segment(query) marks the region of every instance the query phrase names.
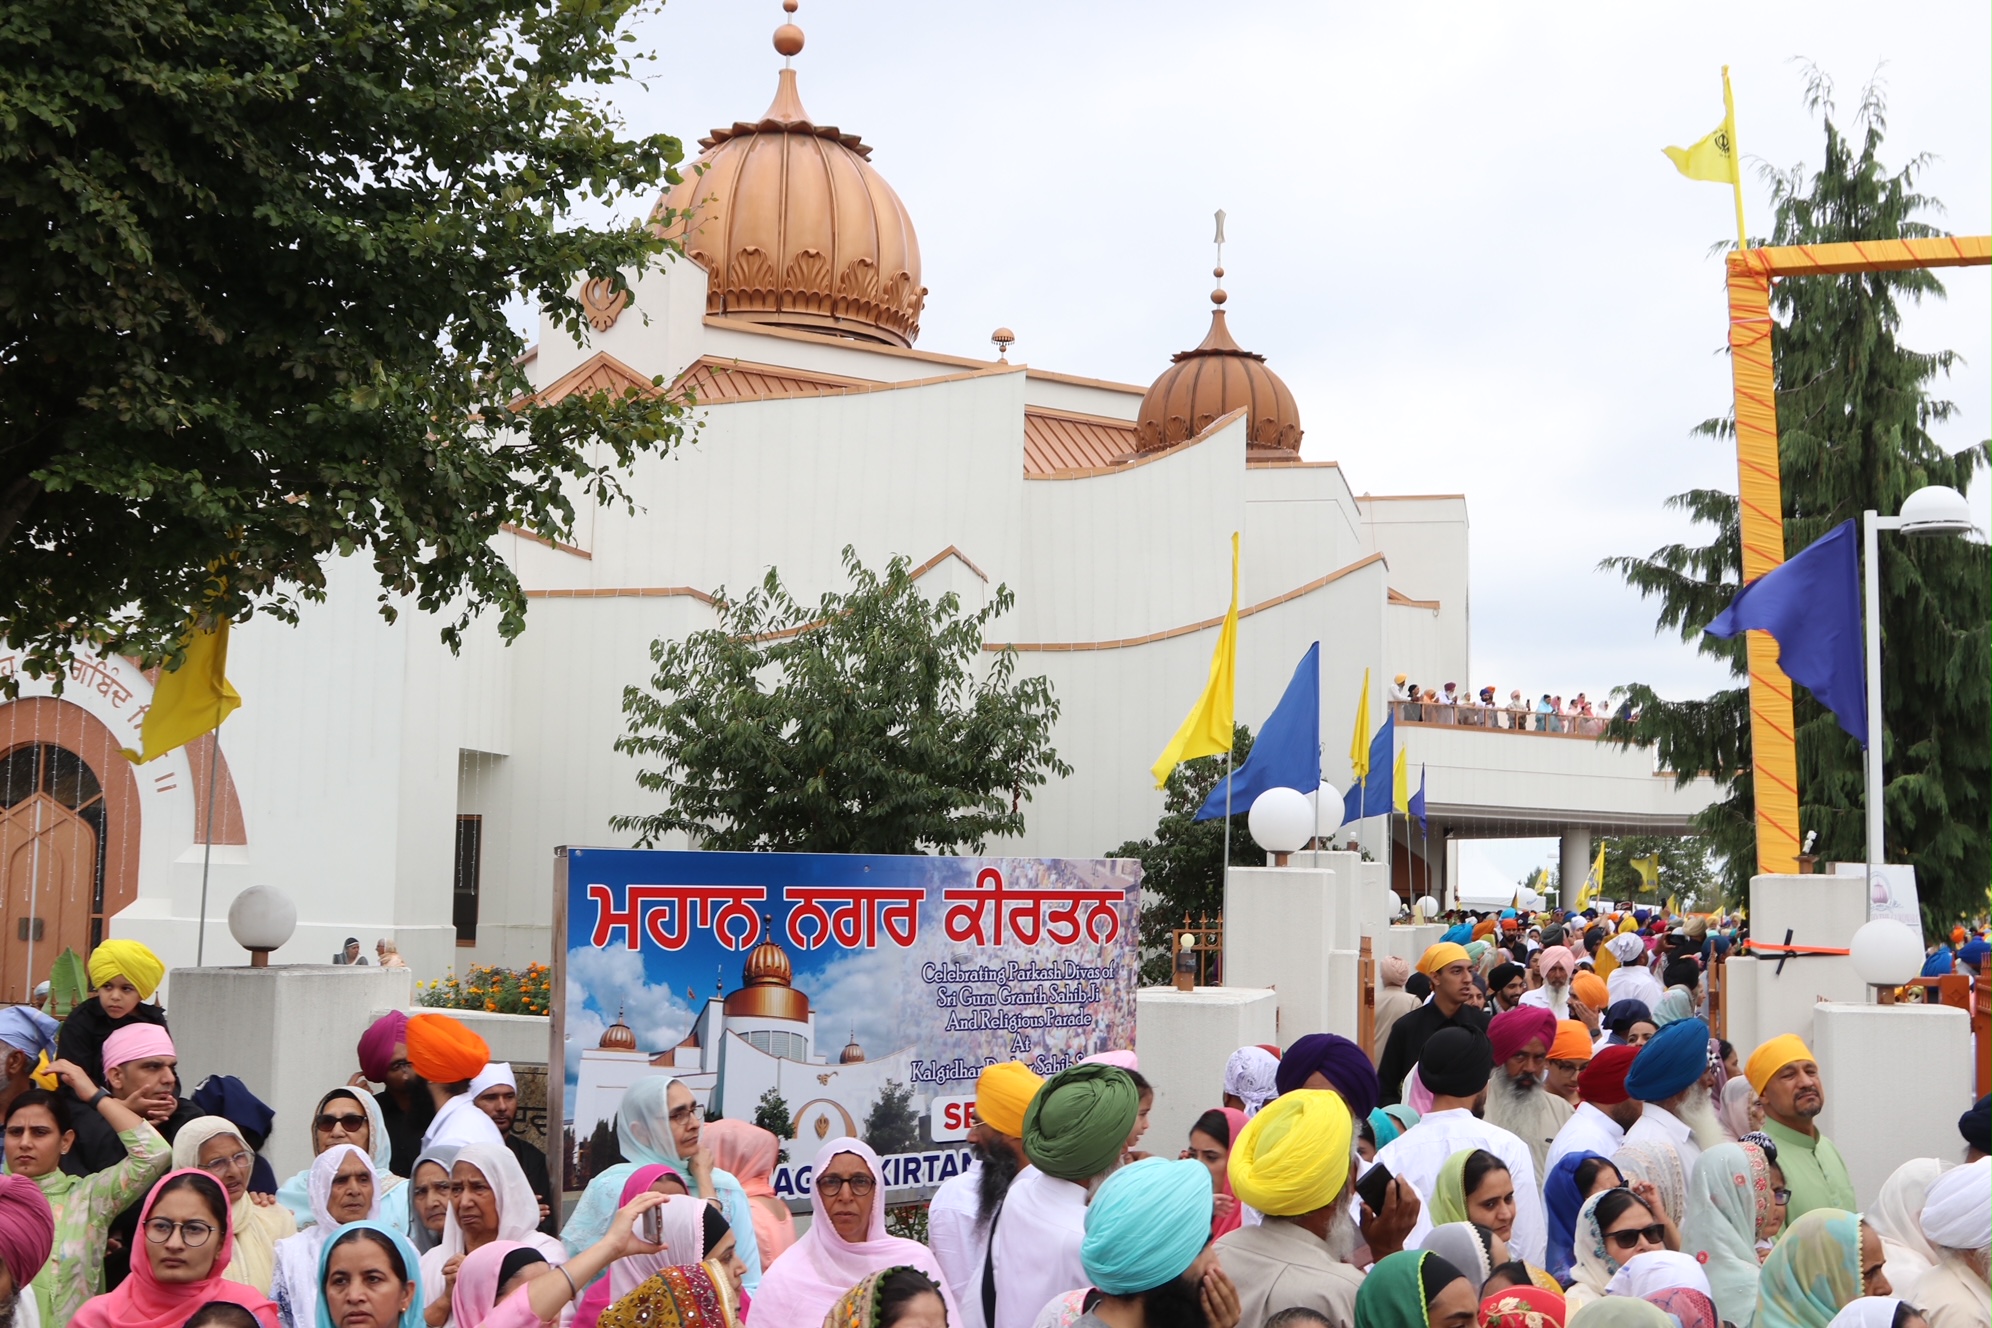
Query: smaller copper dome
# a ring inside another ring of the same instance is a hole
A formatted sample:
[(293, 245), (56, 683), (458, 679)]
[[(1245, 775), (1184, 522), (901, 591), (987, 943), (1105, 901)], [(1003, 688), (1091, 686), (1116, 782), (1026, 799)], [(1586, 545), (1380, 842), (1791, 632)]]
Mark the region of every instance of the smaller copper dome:
[(743, 965), (742, 982), (744, 987), (792, 986), (793, 971), (791, 961), (786, 953), (772, 938), (771, 921), (764, 915), (763, 922), (763, 940), (750, 951)]
[(1138, 411), (1137, 452), (1159, 451), (1194, 438), (1218, 419), (1241, 407), (1246, 413), (1248, 445), (1254, 450), (1273, 449), (1297, 456), (1303, 436), (1296, 401), (1284, 382), (1266, 365), (1264, 356), (1241, 349), (1228, 332), (1225, 310), (1213, 309), (1210, 331), (1198, 348), (1173, 355), (1171, 365), (1148, 389)]
[(865, 1054), (861, 1045), (857, 1042), (853, 1031), (851, 1039), (843, 1049), (839, 1057), (839, 1064), (851, 1064), (862, 1063), (865, 1059)]
[(637, 1051), (637, 1041), (633, 1031), (623, 1021), (623, 1013), (619, 1010), (616, 1021), (605, 1029), (598, 1042), (598, 1049), (631, 1052)]

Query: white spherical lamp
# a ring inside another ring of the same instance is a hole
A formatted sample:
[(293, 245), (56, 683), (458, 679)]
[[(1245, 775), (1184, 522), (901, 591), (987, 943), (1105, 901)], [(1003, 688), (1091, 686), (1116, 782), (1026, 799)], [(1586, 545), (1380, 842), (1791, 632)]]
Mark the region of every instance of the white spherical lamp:
[(1868, 922), (1855, 932), (1850, 944), (1850, 958), (1864, 983), (1890, 991), (1917, 976), (1925, 961), (1924, 949), (1915, 932), (1895, 919), (1879, 918)]
[(228, 924), (235, 941), (251, 953), (251, 967), (267, 967), (269, 953), (285, 944), (295, 932), (297, 917), (296, 905), (286, 894), (269, 885), (255, 885), (246, 889), (231, 903), (228, 913)]
[(1255, 798), (1248, 813), (1248, 829), (1255, 843), (1275, 858), (1276, 865), (1284, 865), (1286, 855), (1299, 849), (1314, 835), (1314, 810), (1305, 794), (1291, 788), (1270, 788)]
[(1969, 503), (1958, 490), (1944, 485), (1930, 485), (1911, 493), (1902, 503), (1898, 516), (1903, 533), (1913, 536), (1926, 536), (1969, 533), (1974, 527)]
[(1434, 896), (1427, 895), (1420, 898), (1417, 902), (1417, 911), (1420, 917), (1429, 920), (1436, 917), (1440, 911), (1439, 902)]

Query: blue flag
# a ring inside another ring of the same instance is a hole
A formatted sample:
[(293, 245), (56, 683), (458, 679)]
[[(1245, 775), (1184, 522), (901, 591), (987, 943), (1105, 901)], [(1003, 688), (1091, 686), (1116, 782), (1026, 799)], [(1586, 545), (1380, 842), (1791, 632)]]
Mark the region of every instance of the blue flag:
[(1417, 792), (1410, 797), (1408, 804), (1408, 816), (1416, 821), (1423, 832), (1426, 828), (1425, 768), (1421, 763), (1420, 780)]
[(1850, 518), (1774, 570), (1742, 587), (1729, 607), (1703, 630), (1709, 635), (1726, 640), (1748, 630), (1764, 630), (1778, 641), (1781, 668), (1788, 678), (1807, 687), (1816, 699), (1833, 713), (1843, 729), (1866, 746), (1867, 722), (1863, 634), (1855, 521)]
[(1367, 782), (1352, 785), (1345, 796), (1344, 824), (1368, 817), (1389, 815), (1393, 809), (1394, 715), (1387, 711), (1385, 720), (1372, 739), (1369, 752), (1370, 776)]
[[(1231, 813), (1244, 814), (1258, 795), (1271, 788), (1284, 787), (1311, 794), (1320, 784), (1320, 709), (1319, 644), (1317, 640), (1302, 657), (1279, 703), (1269, 715), (1244, 764), (1229, 776)], [(1200, 821), (1224, 817), (1227, 803), (1226, 781), (1220, 781), (1192, 819)]]

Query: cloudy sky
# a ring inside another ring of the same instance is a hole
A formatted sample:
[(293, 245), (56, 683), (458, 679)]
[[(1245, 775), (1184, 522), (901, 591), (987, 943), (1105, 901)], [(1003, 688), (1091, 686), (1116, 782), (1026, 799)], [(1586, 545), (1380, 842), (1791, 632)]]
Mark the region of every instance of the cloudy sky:
[[(1753, 169), (1818, 162), (1822, 134), (1803, 101), (1807, 60), (1831, 76), (1843, 125), (1875, 77), (1888, 96), (1888, 162), (1930, 153), (1922, 187), (1949, 206), (1937, 223), (1964, 234), (1992, 229), (1987, 107), (1992, 13), (1983, 3), (1927, 6), (1903, 23), (1848, 3), (1450, 6), (1015, 0), (974, 6), (918, 0), (803, 0), (800, 89), (815, 120), (861, 133), (918, 225), (929, 295), (920, 348), (980, 356), (999, 323), (1017, 332), (1014, 361), (1144, 384), (1205, 331), (1212, 211), (1226, 209), (1231, 325), (1241, 344), (1265, 354), (1298, 396), (1308, 459), (1340, 461), (1357, 492), (1465, 492), (1472, 522), (1472, 676), (1462, 683), (1595, 695), (1634, 678), (1674, 695), (1701, 694), (1721, 680), (1689, 647), (1653, 636), (1653, 611), (1596, 564), (1611, 553), (1644, 553), (1689, 531), (1660, 501), (1690, 486), (1734, 486), (1734, 453), (1687, 431), (1729, 404), (1720, 259), (1708, 250), (1735, 232), (1729, 191), (1679, 177), (1659, 149), (1693, 142), (1721, 120), (1720, 66), (1732, 66), (1753, 236), (1769, 231), (1768, 190)], [(696, 139), (711, 127), (758, 115), (774, 91), (776, 0), (675, 0), (640, 24), (649, 76), (612, 94), (631, 128)], [(1948, 273), (1949, 301), (1909, 312), (1905, 340), (1960, 351), (1966, 367), (1944, 390), (1960, 409), (1939, 437), (1952, 450), (1992, 435), (1992, 272)]]

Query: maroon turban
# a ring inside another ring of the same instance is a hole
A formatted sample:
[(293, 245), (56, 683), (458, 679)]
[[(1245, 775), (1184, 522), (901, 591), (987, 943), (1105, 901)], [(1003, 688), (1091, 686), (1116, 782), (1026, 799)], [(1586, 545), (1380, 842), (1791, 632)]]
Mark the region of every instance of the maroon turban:
[(35, 1181), (24, 1176), (0, 1175), (0, 1261), (8, 1270), (17, 1291), (25, 1290), (50, 1257), (54, 1237), (54, 1218), (50, 1205)]
[(1488, 1035), (1491, 1042), (1495, 1063), (1502, 1064), (1533, 1040), (1540, 1040), (1545, 1054), (1556, 1039), (1556, 1017), (1546, 1008), (1534, 1006), (1521, 1006), (1496, 1015), (1489, 1025)]
[(1626, 1076), (1640, 1049), (1622, 1043), (1600, 1049), (1578, 1076), (1578, 1087), (1581, 1100), (1602, 1107), (1624, 1102), (1629, 1096), (1625, 1084)]
[(375, 1021), (363, 1034), (358, 1042), (357, 1053), (361, 1072), (371, 1081), (384, 1083), (392, 1062), (395, 1047), (404, 1042), (409, 1015), (401, 1011), (392, 1011)]

